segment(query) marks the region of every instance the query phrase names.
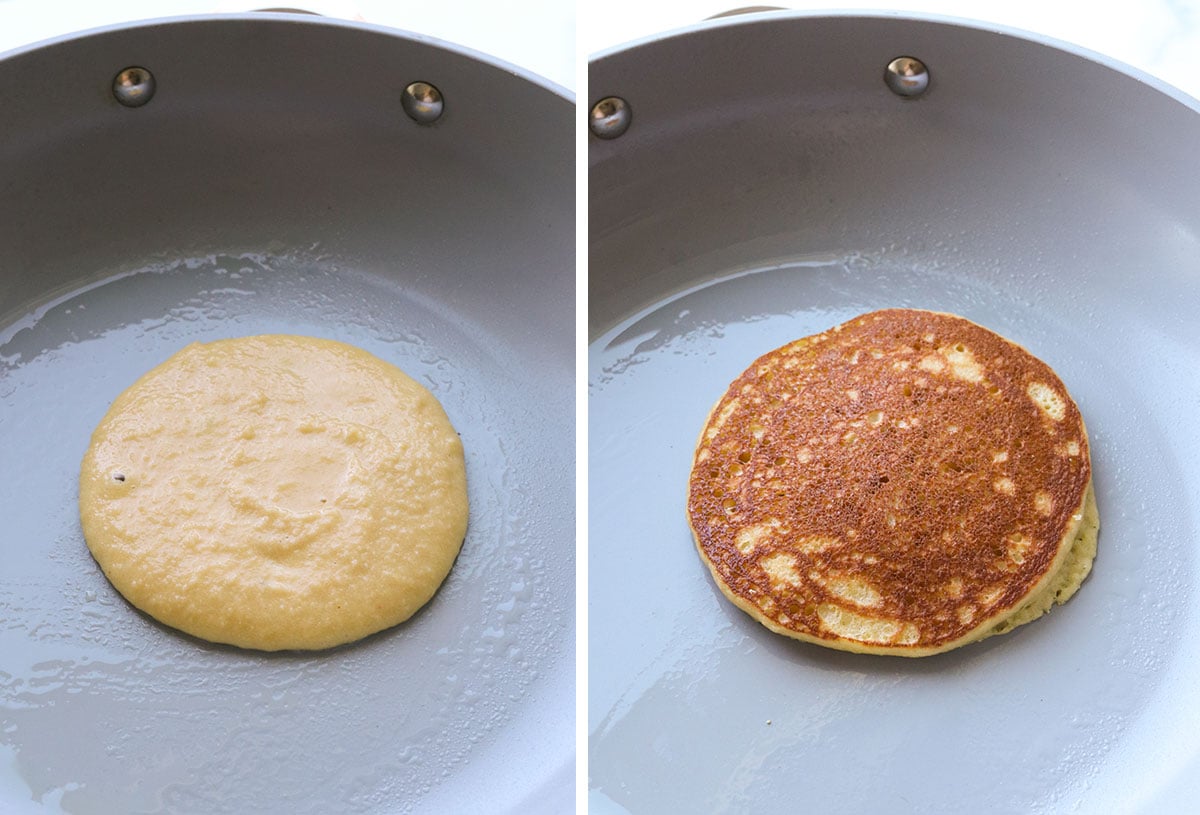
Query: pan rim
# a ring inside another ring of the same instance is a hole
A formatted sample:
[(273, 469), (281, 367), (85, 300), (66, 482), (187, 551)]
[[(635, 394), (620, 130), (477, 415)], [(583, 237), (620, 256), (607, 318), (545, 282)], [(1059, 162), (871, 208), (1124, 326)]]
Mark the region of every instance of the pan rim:
[(0, 52), (0, 70), (11, 60), (35, 52), (113, 33), (165, 27), (237, 23), (267, 23), (342, 29), (390, 37), (456, 54), (527, 82), (573, 105), (576, 97), (569, 89), (535, 72), (473, 48), (411, 30), (374, 23), (287, 12), (243, 12), (170, 15), (92, 27), (48, 38)]
[(1052, 36), (1013, 26), (966, 17), (928, 12), (876, 10), (805, 9), (799, 10), (782, 9), (747, 13), (734, 16), (710, 19), (641, 37), (594, 52), (588, 58), (588, 68), (607, 67), (609, 61), (635, 51), (655, 46), (663, 42), (703, 35), (712, 30), (808, 21), (850, 20), (907, 22), (943, 25), (1013, 38), (1049, 48), (1099, 64), (1149, 86), (1200, 114), (1200, 100), (1168, 82), (1130, 64), (1092, 49)]

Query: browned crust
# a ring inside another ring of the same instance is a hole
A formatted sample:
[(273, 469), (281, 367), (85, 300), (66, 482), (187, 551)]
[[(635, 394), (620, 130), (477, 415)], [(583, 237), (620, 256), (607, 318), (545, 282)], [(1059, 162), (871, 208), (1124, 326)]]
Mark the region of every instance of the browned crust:
[[(698, 548), (725, 594), (775, 632), (849, 650), (917, 655), (945, 650), (970, 641), (1014, 611), (1053, 576), (1074, 539), (1091, 475), (1087, 435), (1078, 409), (1053, 370), (1019, 346), (961, 317), (928, 311), (895, 309), (868, 313), (821, 334), (801, 339), (758, 358), (730, 387), (712, 411), (697, 448), (689, 487), (688, 514)], [(830, 632), (818, 613), (833, 606), (892, 624), (898, 633), (890, 640), (860, 640)], [(1048, 414), (1029, 395), (1038, 385), (1061, 398)], [(856, 603), (845, 596), (846, 583), (870, 586), (869, 603)]]

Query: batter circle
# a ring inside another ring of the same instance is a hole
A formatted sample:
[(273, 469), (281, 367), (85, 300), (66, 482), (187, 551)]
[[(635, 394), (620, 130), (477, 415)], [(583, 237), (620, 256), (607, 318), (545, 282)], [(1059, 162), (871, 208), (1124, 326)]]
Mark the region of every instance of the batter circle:
[(462, 545), (469, 516), (462, 442), (436, 397), (398, 368), (356, 347), (336, 341), (289, 335), (260, 335), (187, 346), (142, 377), (116, 399), (94, 432), (80, 471), (80, 516), (88, 547), (110, 582), (130, 603), (165, 624), (206, 640), (259, 650), (322, 649), (349, 642), (403, 622), (430, 600), (446, 577)]

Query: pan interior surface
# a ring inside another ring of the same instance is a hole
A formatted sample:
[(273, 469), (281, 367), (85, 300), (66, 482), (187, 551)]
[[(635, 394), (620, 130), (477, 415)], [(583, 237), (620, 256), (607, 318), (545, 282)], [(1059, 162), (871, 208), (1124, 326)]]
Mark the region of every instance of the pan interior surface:
[[(1200, 165), (1185, 145), (1200, 134), (1196, 108), (1094, 59), (1019, 37), (931, 19), (787, 14), (699, 28), (602, 56), (590, 66), (593, 93), (622, 95), (634, 112), (633, 125), (621, 138), (591, 144), (590, 211), (589, 483), (590, 799), (593, 812), (749, 811), (789, 805), (833, 812), (941, 812), (1173, 811), (1196, 792), (1199, 647), (1187, 633), (1195, 622), (1200, 429), (1192, 415), (1199, 398)], [(726, 386), (760, 354), (868, 311), (889, 306), (959, 313), (1025, 346), (1062, 376), (1088, 423), (1102, 527), (1094, 570), (1074, 599), (1044, 619), (1001, 638), (915, 661), (839, 653), (775, 636), (724, 600), (695, 553), (684, 508), (696, 436)], [(883, 66), (905, 53), (924, 59), (934, 78), (925, 98), (901, 100), (883, 84)], [(979, 65), (1015, 66), (1002, 84), (980, 74)]]
[[(548, 88), (444, 46), (368, 27), (274, 18), (222, 18), (117, 29), (19, 54), (1, 63), (7, 106), (24, 114), (0, 139), (0, 316), (0, 462), (11, 477), (0, 492), (6, 527), (0, 545), (0, 808), (7, 812), (551, 812), (572, 798), (574, 728), (573, 231), (572, 105)], [(165, 628), (123, 602), (88, 554), (76, 514), (78, 468), (90, 435), (115, 395), (186, 343), (261, 333), (293, 333), (348, 341), (396, 365), (435, 393), (464, 441), (471, 511), (464, 549), (439, 593), (407, 623), (329, 652), (266, 654), (213, 645)], [(129, 64), (146, 65), (159, 79), (155, 98), (143, 108), (122, 109), (107, 94), (114, 74)], [(414, 79), (436, 83), (449, 103), (441, 123), (419, 126), (401, 110), (400, 91)]]

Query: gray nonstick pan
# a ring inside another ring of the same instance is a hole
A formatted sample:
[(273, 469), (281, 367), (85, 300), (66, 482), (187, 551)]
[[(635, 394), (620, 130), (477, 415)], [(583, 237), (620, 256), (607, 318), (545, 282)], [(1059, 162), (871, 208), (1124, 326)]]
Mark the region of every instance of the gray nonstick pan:
[[(452, 46), (392, 30), (289, 15), (250, 15), (155, 22), (94, 32), (11, 53), (0, 60), (0, 456), (5, 475), (0, 495), (0, 811), (232, 813), (564, 812), (574, 803), (574, 104), (567, 94), (532, 75)], [(159, 625), (127, 605), (106, 581), (83, 544), (76, 507), (78, 467), (92, 430), (116, 394), (187, 342), (269, 332), (297, 333), (349, 341), (397, 365), (435, 392), (464, 440), (471, 502), (470, 529), (453, 572), (431, 603), (406, 624), (327, 652), (267, 654), (211, 645)]]
[[(1200, 639), (1196, 638), (1200, 502), (1200, 105), (1181, 94), (1094, 54), (1020, 33), (951, 20), (899, 15), (777, 13), (711, 22), (600, 54), (590, 64), (589, 469), (590, 800), (592, 813), (803, 811), (839, 813), (1189, 812), (1200, 789)], [(775, 636), (723, 598), (695, 551), (684, 510), (694, 444), (709, 410), (731, 381), (761, 353), (871, 310), (895, 305), (957, 312), (1025, 345), (1059, 372), (1088, 422), (1102, 527), (1094, 570), (1074, 599), (1029, 627), (942, 655), (913, 661), (835, 652)]]

